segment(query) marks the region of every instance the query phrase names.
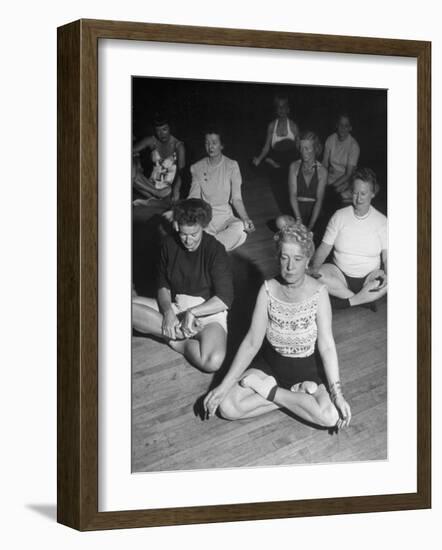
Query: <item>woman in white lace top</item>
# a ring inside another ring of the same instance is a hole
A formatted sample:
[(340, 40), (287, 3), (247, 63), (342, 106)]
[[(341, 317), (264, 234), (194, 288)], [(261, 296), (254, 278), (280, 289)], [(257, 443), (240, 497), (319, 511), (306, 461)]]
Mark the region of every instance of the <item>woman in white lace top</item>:
[[(259, 292), (250, 328), (237, 353), (229, 370), (221, 384), (208, 393), (204, 401), (204, 406), (209, 418), (218, 408), (222, 417), (230, 420), (253, 417), (280, 408), (287, 409), (303, 419), (317, 426), (342, 428), (349, 424), (351, 417), (350, 407), (344, 398), (340, 381), (337, 355), (331, 327), (331, 307), (326, 287), (306, 273), (307, 266), (314, 251), (313, 235), (303, 224), (297, 223), (281, 230), (275, 237), (278, 248), (280, 267), (280, 276), (264, 283)], [(264, 342), (263, 350), (267, 365), (255, 365), (248, 367)], [(317, 362), (315, 351), (316, 343), (323, 363), (323, 370)]]

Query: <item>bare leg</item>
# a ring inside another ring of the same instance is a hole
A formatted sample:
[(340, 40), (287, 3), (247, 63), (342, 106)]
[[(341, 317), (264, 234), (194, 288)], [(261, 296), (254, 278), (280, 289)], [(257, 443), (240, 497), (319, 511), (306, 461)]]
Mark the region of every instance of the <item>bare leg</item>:
[[(331, 401), (325, 386), (322, 383), (317, 389), (315, 393), (311, 395), (302, 391), (295, 392), (279, 387), (275, 387), (274, 395), (271, 400), (280, 407), (286, 408), (301, 418), (319, 426), (327, 427), (331, 427), (335, 426), (339, 418), (338, 412)], [(248, 386), (263, 397), (268, 397), (270, 392), (269, 387), (274, 384), (274, 378), (269, 376), (259, 377), (253, 374), (242, 379), (242, 384)]]
[(244, 243), (247, 237), (247, 234), (244, 229), (244, 225), (242, 221), (236, 218), (232, 218), (226, 221), (226, 223), (220, 226), (217, 224), (211, 223), (206, 230), (210, 234), (214, 235), (217, 240), (222, 243), (226, 250), (230, 251), (238, 247)]
[(354, 293), (348, 288), (347, 283), (343, 274), (335, 265), (326, 263), (319, 269), (319, 272), (322, 276), (320, 280), (322, 282), (326, 285), (330, 295), (334, 296), (339, 298), (346, 299), (353, 297)]
[[(238, 382), (232, 388), (220, 405), (219, 410), (222, 417), (228, 420), (235, 420), (255, 417), (280, 408), (276, 404), (267, 400), (252, 389), (247, 387), (242, 387)], [(253, 373), (262, 378), (268, 376), (260, 370), (251, 368), (243, 373), (243, 378)]]
[(195, 337), (184, 340), (168, 341), (171, 348), (185, 356), (188, 361), (204, 372), (214, 372), (218, 370), (224, 360), (226, 352), (226, 342), (227, 336), (223, 327), (218, 323), (210, 323), (203, 328)]
[(274, 403), (289, 410), (301, 418), (319, 426), (326, 427), (334, 427), (339, 419), (338, 411), (331, 401), (325, 386), (321, 384), (313, 395), (301, 392), (294, 392), (282, 388), (278, 388), (275, 394)]
[(150, 298), (135, 296), (132, 301), (133, 305), (132, 312), (132, 324), (135, 329), (140, 332), (153, 335), (159, 337), (163, 337), (162, 330), (163, 315), (159, 311), (157, 301)]
[(377, 289), (379, 285), (378, 281), (372, 279), (374, 278), (367, 277), (363, 287), (357, 294), (353, 293), (348, 287), (344, 276), (340, 270), (335, 265), (329, 264), (324, 264), (319, 271), (322, 276), (321, 280), (326, 286), (331, 296), (343, 299), (349, 299), (349, 306), (355, 306), (376, 301), (387, 293), (387, 285), (378, 291)]

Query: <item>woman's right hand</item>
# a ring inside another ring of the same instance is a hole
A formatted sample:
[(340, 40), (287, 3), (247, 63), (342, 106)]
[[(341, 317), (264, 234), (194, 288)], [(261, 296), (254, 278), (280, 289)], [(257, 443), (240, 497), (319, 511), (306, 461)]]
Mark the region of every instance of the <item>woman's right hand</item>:
[(166, 210), (162, 215), (168, 222), (172, 222), (173, 220), (173, 210)]
[(203, 404), (205, 413), (207, 414), (207, 418), (214, 416), (217, 409), (228, 393), (228, 389), (221, 384), (209, 392), (204, 399)]
[(306, 271), (307, 274), (316, 279), (318, 279), (322, 277), (322, 275), (319, 271), (319, 268), (314, 268), (316, 267), (310, 266)]
[(253, 165), (257, 167), (257, 165), (258, 167), (261, 161), (259, 157), (254, 157), (252, 161)]
[(175, 340), (177, 336), (176, 333), (176, 328), (180, 325), (178, 318), (171, 308), (163, 315), (162, 330), (162, 334), (167, 338)]

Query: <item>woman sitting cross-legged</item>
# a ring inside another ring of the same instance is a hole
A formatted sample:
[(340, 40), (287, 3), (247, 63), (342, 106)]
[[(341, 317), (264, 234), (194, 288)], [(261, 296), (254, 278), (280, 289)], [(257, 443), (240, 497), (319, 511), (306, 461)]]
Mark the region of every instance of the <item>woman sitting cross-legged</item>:
[[(259, 292), (249, 330), (238, 351), (228, 372), (220, 385), (209, 392), (204, 399), (204, 406), (208, 416), (212, 416), (218, 408), (222, 417), (232, 420), (253, 417), (280, 408), (287, 409), (302, 419), (321, 427), (344, 427), (349, 424), (351, 417), (350, 407), (344, 398), (341, 387), (337, 355), (331, 327), (331, 309), (327, 291), (325, 286), (306, 274), (306, 269), (314, 249), (312, 233), (301, 223), (282, 228), (276, 236), (280, 266), (280, 276), (264, 283)], [(264, 342), (263, 350), (267, 365), (263, 367), (248, 367)], [(315, 352), (316, 343), (322, 359), (328, 387), (323, 383), (321, 371), (316, 361)]]
[(205, 372), (213, 372), (219, 369), (225, 357), (227, 333), (227, 310), (233, 301), (233, 285), (229, 259), (223, 245), (203, 230), (211, 221), (211, 206), (199, 199), (188, 199), (177, 203), (173, 207), (175, 234), (165, 238), (161, 250), (161, 256), (158, 275), (158, 285), (157, 300), (136, 295), (133, 299), (133, 327), (140, 332), (150, 334), (165, 340), (171, 348), (185, 356), (193, 365)]
[[(313, 276), (319, 278), (326, 285), (330, 294), (333, 298), (332, 302), (334, 307), (341, 309), (373, 302), (387, 293), (387, 217), (370, 205), (379, 188), (375, 174), (370, 168), (358, 169), (353, 175), (350, 187), (352, 195), (352, 205), (336, 211), (329, 222), (322, 241), (312, 260), (310, 272)], [(332, 263), (324, 263), (332, 250), (333, 254)]]
[(286, 225), (292, 224), (296, 221), (303, 223), (309, 230), (313, 230), (321, 212), (327, 178), (327, 170), (316, 160), (322, 149), (319, 139), (315, 133), (311, 131), (306, 131), (300, 135), (299, 147), (301, 155), (301, 159), (296, 161), (290, 165), (288, 183), (290, 203), (295, 217), (284, 215), (277, 218), (276, 225), (280, 229)]

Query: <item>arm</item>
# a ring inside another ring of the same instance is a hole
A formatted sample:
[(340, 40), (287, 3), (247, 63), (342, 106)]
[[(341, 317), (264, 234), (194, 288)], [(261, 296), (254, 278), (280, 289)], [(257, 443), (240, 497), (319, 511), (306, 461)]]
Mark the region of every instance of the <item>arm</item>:
[(289, 172), (288, 182), (288, 186), (289, 198), (291, 206), (295, 216), (296, 221), (302, 221), (298, 202), (297, 197), (297, 178), (300, 165), (299, 160), (290, 165)]
[(346, 189), (349, 180), (356, 169), (358, 163), (360, 151), (359, 145), (354, 140), (351, 149), (349, 153), (345, 174), (337, 179), (333, 184), (334, 188), (339, 192), (341, 192)]
[(375, 282), (373, 281), (378, 280), (379, 286), (372, 289), (373, 292), (376, 291), (386, 290), (388, 283), (387, 269), (388, 270), (387, 250), (383, 249), (381, 252), (382, 265), (380, 269), (376, 269), (368, 274), (365, 284)]
[(152, 142), (152, 136), (148, 136), (148, 137), (143, 138), (139, 141), (133, 146), (133, 155), (137, 154), (141, 151), (149, 147), (150, 149)]
[(221, 244), (215, 241), (212, 249), (206, 249), (208, 255), (204, 258), (204, 263), (209, 262), (209, 269), (211, 281), (211, 286), (213, 294), (208, 300), (196, 306), (189, 308), (184, 314), (182, 322), (183, 329), (189, 331), (193, 331), (195, 324), (198, 325), (198, 317), (214, 314), (229, 309), (233, 301), (233, 281), (229, 257)]
[(295, 144), (298, 149), (299, 149), (299, 134), (300, 134), (298, 126), (295, 122), (290, 119), (289, 118), (289, 123), (291, 130), (295, 137)]
[(166, 287), (162, 287), (158, 289), (157, 298), (159, 309), (163, 316), (162, 329), (162, 334), (168, 338), (176, 339), (176, 330), (179, 326), (180, 323), (172, 307), (171, 290)]
[(386, 249), (383, 249), (381, 252), (381, 257), (385, 274), (387, 275), (388, 271), (388, 254)]
[(312, 230), (318, 218), (321, 211), (324, 197), (327, 178), (327, 172), (324, 167), (320, 166), (318, 170), (318, 185), (316, 198), (316, 202), (313, 209), (312, 213), (311, 218), (308, 224), (308, 229)]
[(242, 183), (242, 179), (238, 163), (234, 161), (232, 166), (230, 186), (231, 186), (231, 199), (232, 205), (238, 215), (243, 222), (245, 231), (250, 232), (255, 231), (254, 225), (247, 212), (244, 205), (242, 198), (241, 187)]
[(180, 142), (177, 146), (176, 153), (177, 151), (177, 170), (173, 184), (172, 189), (172, 202), (178, 201), (180, 197), (180, 192), (182, 183), (182, 179), (181, 174), (185, 166), (185, 149), (184, 144)]
[(241, 344), (228, 372), (220, 385), (209, 392), (204, 399), (204, 408), (209, 417), (215, 414), (216, 410), (227, 394), (250, 364), (260, 348), (264, 339), (267, 327), (267, 295), (263, 284), (258, 295), (249, 330), (246, 336)]
[(330, 301), (326, 288), (324, 286), (319, 294), (317, 314), (318, 342), (318, 349), (322, 359), (326, 376), (331, 393), (332, 399), (340, 414), (341, 420), (338, 424), (338, 427), (345, 427), (350, 423), (351, 417), (351, 412), (350, 407), (344, 398), (341, 387), (338, 360), (335, 343), (332, 331), (332, 317)]
[(253, 163), (257, 166), (261, 163), (263, 159), (267, 156), (270, 150), (273, 130), (273, 122), (271, 122), (268, 127), (267, 129), (266, 140), (261, 152), (259, 156), (253, 159)]
[(192, 165), (190, 169), (192, 181), (191, 179), (191, 185), (189, 193), (187, 198), (201, 198), (202, 193), (201, 192), (201, 188), (198, 175), (197, 173), (197, 169), (194, 167), (197, 165)]
[(322, 165), (324, 166), (327, 171), (329, 167), (330, 155), (330, 148), (329, 141), (327, 138), (324, 149), (324, 153), (322, 161)]
[(189, 336), (196, 334), (200, 330), (201, 326), (197, 317), (210, 315), (218, 313), (228, 309), (225, 303), (215, 295), (201, 304), (190, 308), (180, 315), (181, 322), (180, 325), (184, 335)]
[(320, 245), (316, 251), (311, 261), (310, 269), (309, 270), (311, 275), (317, 278), (317, 277), (322, 276), (318, 272), (320, 268), (332, 250), (333, 246), (326, 243), (323, 240)]
[(350, 179), (356, 168), (356, 165), (351, 164), (347, 164), (346, 168), (346, 172), (335, 181), (332, 184), (335, 189), (339, 192), (343, 191), (346, 187), (348, 182)]
[(242, 198), (232, 198), (232, 204), (235, 210), (240, 218), (243, 222), (245, 231), (250, 232), (254, 231), (255, 229), (253, 222), (249, 217), (244, 205)]
[(250, 364), (252, 360), (259, 350), (263, 342), (266, 333), (268, 317), (267, 312), (267, 293), (263, 284), (258, 294), (254, 310), (250, 327), (248, 332), (240, 346), (229, 370), (221, 384), (225, 387), (230, 388), (237, 382), (242, 374)]

